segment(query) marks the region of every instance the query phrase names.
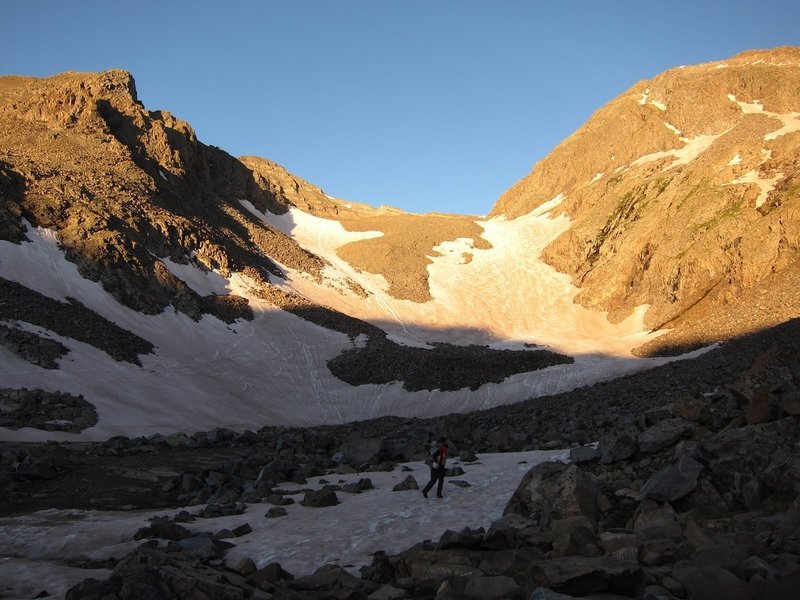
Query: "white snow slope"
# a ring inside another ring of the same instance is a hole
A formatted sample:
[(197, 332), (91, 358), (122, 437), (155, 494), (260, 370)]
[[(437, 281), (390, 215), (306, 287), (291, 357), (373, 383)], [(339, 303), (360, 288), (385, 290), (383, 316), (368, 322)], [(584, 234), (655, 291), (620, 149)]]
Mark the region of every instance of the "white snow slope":
[[(358, 575), (359, 567), (371, 564), (371, 554), (379, 550), (396, 553), (426, 539), (437, 541), (447, 529), (460, 531), (465, 527), (488, 527), (501, 516), (504, 508), (525, 472), (538, 463), (550, 460), (566, 460), (567, 451), (533, 451), (518, 453), (479, 455), (479, 463), (461, 464), (456, 459), (449, 466), (462, 466), (466, 474), (458, 478), (470, 487), (458, 487), (445, 480), (444, 499), (424, 499), (418, 490), (393, 492), (392, 487), (412, 474), (421, 488), (427, 482), (429, 470), (423, 463), (400, 465), (392, 472), (325, 476), (330, 483), (353, 482), (368, 476), (376, 488), (356, 495), (338, 492), (339, 506), (310, 509), (299, 504), (302, 495), (294, 497), (298, 503), (286, 507), (288, 516), (268, 519), (264, 515), (271, 505), (251, 504), (243, 515), (198, 520), (185, 525), (192, 531), (214, 533), (248, 523), (253, 533), (229, 541), (237, 546), (228, 551), (225, 562), (232, 567), (245, 557), (251, 557), (259, 568), (275, 561), (295, 576), (308, 575), (325, 564), (336, 563)], [(110, 577), (111, 570), (90, 570), (67, 566), (69, 562), (82, 559), (98, 561), (113, 557), (122, 558), (143, 542), (132, 541), (134, 534), (154, 516), (176, 514), (180, 510), (118, 512), (47, 510), (25, 516), (0, 519), (0, 598), (32, 598), (45, 589), (50, 597), (62, 598), (67, 589), (89, 577), (101, 580)], [(324, 484), (314, 477), (302, 488), (319, 489)], [(299, 490), (301, 486), (285, 484), (280, 489)], [(197, 512), (197, 507), (190, 507), (188, 512)]]
[[(355, 270), (335, 254), (337, 246), (381, 233), (347, 233), (337, 221), (322, 219), (294, 210), (282, 216), (261, 213), (244, 200), (242, 206), (291, 235), (303, 246), (331, 262), (322, 284), (288, 268), (285, 288), (384, 328), (394, 340), (417, 346), (438, 341), (460, 344), (479, 343), (498, 348), (521, 349), (529, 342), (574, 357), (575, 363), (512, 376), (501, 383), (484, 385), (477, 390), (407, 392), (401, 382), (351, 386), (332, 376), (325, 363), (354, 343), (346, 336), (305, 321), (251, 295), (247, 278), (237, 274), (229, 279), (192, 267), (164, 261), (173, 273), (201, 294), (232, 292), (249, 298), (256, 319), (227, 324), (207, 315), (197, 323), (171, 309), (151, 317), (121, 306), (97, 283), (81, 278), (74, 264), (67, 261), (52, 232), (29, 227), (30, 241), (18, 245), (0, 240), (0, 275), (58, 300), (73, 297), (106, 318), (155, 344), (155, 353), (141, 356), (142, 367), (114, 360), (97, 348), (47, 332), (41, 332), (70, 348), (55, 371), (34, 366), (0, 346), (0, 387), (24, 387), (81, 394), (98, 408), (99, 424), (79, 434), (56, 433), (27, 428), (16, 430), (0, 428), (0, 440), (102, 440), (114, 435), (134, 436), (225, 427), (241, 430), (276, 424), (300, 426), (361, 420), (385, 415), (430, 416), (483, 409), (582, 386), (660, 364), (667, 359), (639, 359), (629, 351), (655, 336), (642, 326), (643, 306), (621, 324), (611, 324), (604, 313), (592, 312), (571, 302), (577, 291), (566, 277), (539, 260), (542, 248), (570, 225), (566, 217), (551, 218), (547, 213), (563, 199), (559, 197), (530, 214), (514, 220), (497, 219), (478, 221), (492, 249), (476, 250), (468, 239), (442, 244), (428, 269), (433, 300), (422, 304), (390, 298), (384, 277)], [(366, 299), (347, 291), (341, 283), (346, 275), (370, 292)]]

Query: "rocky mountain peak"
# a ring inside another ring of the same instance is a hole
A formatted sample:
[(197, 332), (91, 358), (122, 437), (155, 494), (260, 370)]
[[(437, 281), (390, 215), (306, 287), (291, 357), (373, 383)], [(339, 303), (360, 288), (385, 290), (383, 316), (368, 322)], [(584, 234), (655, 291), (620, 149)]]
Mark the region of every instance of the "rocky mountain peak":
[(800, 47), (784, 47), (773, 50), (757, 50), (745, 52), (727, 60), (693, 66), (675, 67), (651, 79), (638, 82), (592, 115), (588, 121), (556, 147), (551, 154), (536, 164), (530, 174), (518, 182), (499, 198), (489, 215), (512, 218), (525, 214), (559, 194), (569, 196), (591, 182), (598, 174), (607, 174), (624, 168), (639, 158), (658, 152), (666, 152), (684, 147), (686, 143), (680, 138), (693, 139), (701, 135), (717, 135), (740, 123), (747, 114), (736, 102), (757, 102), (768, 112), (782, 114), (797, 110), (800, 66)]
[(74, 127), (90, 127), (98, 125), (104, 106), (109, 106), (122, 113), (131, 113), (133, 105), (142, 108), (137, 95), (135, 82), (131, 74), (122, 70), (111, 70), (100, 73), (86, 73), (68, 72), (49, 78), (14, 77), (4, 78), (0, 87), (0, 105), (5, 110), (12, 110), (27, 120), (44, 122), (53, 127), (61, 128)]
[[(797, 314), (793, 269), (798, 257), (798, 157), (800, 147), (800, 47), (746, 52), (724, 61), (674, 69), (636, 84), (600, 110), (498, 200), (490, 216), (519, 217), (557, 196), (563, 199), (552, 215), (567, 214), (573, 225), (546, 248), (542, 257), (559, 270), (570, 274), (581, 291), (576, 299), (589, 308), (608, 311), (612, 319), (625, 318), (636, 306), (649, 305), (646, 322), (651, 328), (682, 328), (684, 333), (661, 339), (660, 344), (690, 346), (775, 324)], [(776, 302), (755, 311), (752, 297), (758, 290)], [(709, 319), (717, 321), (712, 334), (708, 327)]]

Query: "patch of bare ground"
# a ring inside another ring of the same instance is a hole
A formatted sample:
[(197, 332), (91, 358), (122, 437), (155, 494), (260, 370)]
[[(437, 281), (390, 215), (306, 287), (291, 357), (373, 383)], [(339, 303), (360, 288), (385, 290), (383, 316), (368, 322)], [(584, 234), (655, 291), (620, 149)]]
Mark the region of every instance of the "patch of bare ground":
[(340, 222), (349, 231), (382, 231), (383, 236), (344, 245), (336, 251), (341, 258), (360, 270), (384, 276), (389, 285), (388, 293), (395, 298), (414, 302), (423, 303), (431, 300), (428, 278), (428, 265), (432, 262), (431, 257), (439, 254), (433, 249), (443, 242), (466, 238), (471, 239), (474, 249), (488, 249), (492, 246), (481, 236), (482, 229), (473, 218), (451, 215), (427, 214), (423, 215), (398, 213), (353, 216), (340, 214)]

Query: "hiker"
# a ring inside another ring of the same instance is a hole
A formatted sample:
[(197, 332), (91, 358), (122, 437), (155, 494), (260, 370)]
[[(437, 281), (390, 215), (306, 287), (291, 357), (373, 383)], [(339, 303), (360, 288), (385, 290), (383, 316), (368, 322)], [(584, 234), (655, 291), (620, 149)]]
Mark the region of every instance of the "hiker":
[(429, 464), (431, 472), (431, 478), (427, 485), (423, 488), (422, 493), (426, 499), (430, 490), (434, 484), (438, 482), (437, 489), (437, 498), (442, 498), (442, 491), (445, 473), (445, 468), (448, 446), (447, 441), (445, 437), (440, 437), (436, 446), (431, 453), (425, 463)]

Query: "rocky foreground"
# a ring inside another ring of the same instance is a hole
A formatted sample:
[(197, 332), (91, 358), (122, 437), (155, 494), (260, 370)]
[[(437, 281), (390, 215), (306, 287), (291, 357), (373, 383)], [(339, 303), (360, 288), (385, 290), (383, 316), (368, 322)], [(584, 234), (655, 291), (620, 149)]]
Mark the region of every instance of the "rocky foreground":
[[(43, 508), (126, 508), (204, 506), (194, 514), (184, 511), (177, 518), (157, 520), (136, 535), (144, 543), (134, 552), (116, 563), (108, 581), (87, 580), (67, 592), (67, 599), (184, 598), (464, 598), (727, 599), (796, 599), (800, 578), (800, 323), (796, 319), (776, 329), (729, 343), (696, 360), (671, 364), (642, 374), (519, 405), (428, 421), (397, 418), (305, 430), (276, 428), (240, 433), (225, 430), (134, 439), (114, 438), (101, 444), (6, 445), (2, 448), (1, 511), (8, 515)], [(358, 489), (309, 489), (302, 500), (308, 507), (335, 501), (336, 494), (369, 493), (368, 472), (422, 457), (428, 439), (443, 432), (452, 440), (454, 452), (467, 462), (479, 453), (572, 446), (570, 464), (544, 463), (530, 470), (508, 502), (504, 516), (493, 523), (464, 523), (464, 528), (418, 544), (397, 555), (376, 554), (372, 565), (356, 576), (337, 565), (327, 565), (310, 576), (294, 577), (278, 564), (257, 565), (247, 559), (234, 565), (225, 561), (225, 550), (248, 530), (191, 534), (180, 521), (241, 511), (245, 504), (261, 503), (278, 519), (282, 502), (280, 483), (336, 472), (366, 472)]]

